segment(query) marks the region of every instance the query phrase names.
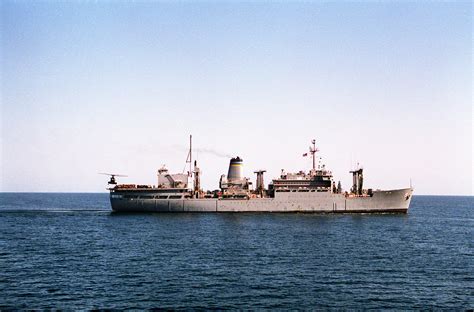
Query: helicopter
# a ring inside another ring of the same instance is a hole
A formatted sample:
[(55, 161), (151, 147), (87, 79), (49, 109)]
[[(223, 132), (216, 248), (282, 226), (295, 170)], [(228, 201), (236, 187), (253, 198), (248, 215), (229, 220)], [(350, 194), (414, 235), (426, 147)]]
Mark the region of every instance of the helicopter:
[(127, 177), (127, 175), (118, 174), (106, 173), (100, 173), (98, 174), (106, 175), (110, 176), (110, 180), (109, 180), (108, 184), (112, 185), (116, 185), (117, 183), (115, 179), (115, 177)]

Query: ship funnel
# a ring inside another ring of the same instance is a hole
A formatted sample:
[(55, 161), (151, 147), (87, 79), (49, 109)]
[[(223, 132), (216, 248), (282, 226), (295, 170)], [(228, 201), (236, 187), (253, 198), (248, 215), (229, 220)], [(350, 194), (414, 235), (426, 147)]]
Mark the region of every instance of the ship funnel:
[(238, 181), (242, 180), (244, 178), (243, 173), (243, 160), (237, 156), (236, 158), (232, 158), (230, 161), (228, 173), (227, 178), (229, 182)]

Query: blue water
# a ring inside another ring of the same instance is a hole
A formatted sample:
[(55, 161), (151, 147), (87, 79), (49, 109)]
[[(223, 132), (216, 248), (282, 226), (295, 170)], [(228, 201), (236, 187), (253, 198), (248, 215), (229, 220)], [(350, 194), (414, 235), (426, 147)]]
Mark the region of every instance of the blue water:
[(474, 308), (474, 197), (458, 197), (414, 196), (409, 215), (244, 214), (111, 214), (107, 194), (16, 194), (0, 193), (0, 308), (53, 308), (76, 309), (111, 308), (174, 308), (301, 309), (328, 308), (363, 309)]

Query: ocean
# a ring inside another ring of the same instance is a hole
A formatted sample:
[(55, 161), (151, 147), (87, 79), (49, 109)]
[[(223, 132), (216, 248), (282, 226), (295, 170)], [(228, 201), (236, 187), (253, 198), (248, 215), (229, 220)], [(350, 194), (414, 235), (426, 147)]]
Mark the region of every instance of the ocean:
[(0, 309), (147, 309), (151, 308), (190, 309), (208, 308), (233, 309), (456, 309), (474, 309), (474, 197), (414, 196), (408, 214), (301, 214), (242, 213), (120, 214), (111, 212), (107, 194), (27, 193), (0, 193)]

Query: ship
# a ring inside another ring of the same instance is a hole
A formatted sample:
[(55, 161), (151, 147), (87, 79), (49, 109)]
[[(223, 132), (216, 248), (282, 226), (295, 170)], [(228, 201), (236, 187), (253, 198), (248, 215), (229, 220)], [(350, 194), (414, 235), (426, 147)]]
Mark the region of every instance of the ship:
[(171, 174), (165, 166), (157, 170), (157, 185), (131, 184), (118, 184), (115, 178), (123, 175), (104, 173), (110, 175), (107, 189), (109, 190), (111, 207), (114, 212), (259, 212), (294, 213), (300, 212), (315, 213), (407, 213), (412, 199), (413, 187), (398, 189), (386, 190), (363, 188), (363, 168), (359, 165), (351, 171), (352, 177), (352, 187), (347, 192), (342, 189), (340, 181), (336, 184), (331, 171), (320, 161), (316, 162), (316, 141), (312, 139), (309, 151), (302, 156), (312, 156), (312, 167), (309, 172), (301, 171), (294, 173), (288, 173), (282, 170), (280, 175), (265, 186), (264, 177), (265, 170), (253, 171), (256, 175), (255, 188), (252, 181), (243, 174), (243, 159), (237, 156), (230, 159), (227, 175), (221, 175), (219, 182), (219, 189), (205, 191), (200, 187), (201, 171), (196, 162), (192, 160), (192, 136), (189, 136), (189, 149), (185, 168), (189, 165), (188, 172)]

